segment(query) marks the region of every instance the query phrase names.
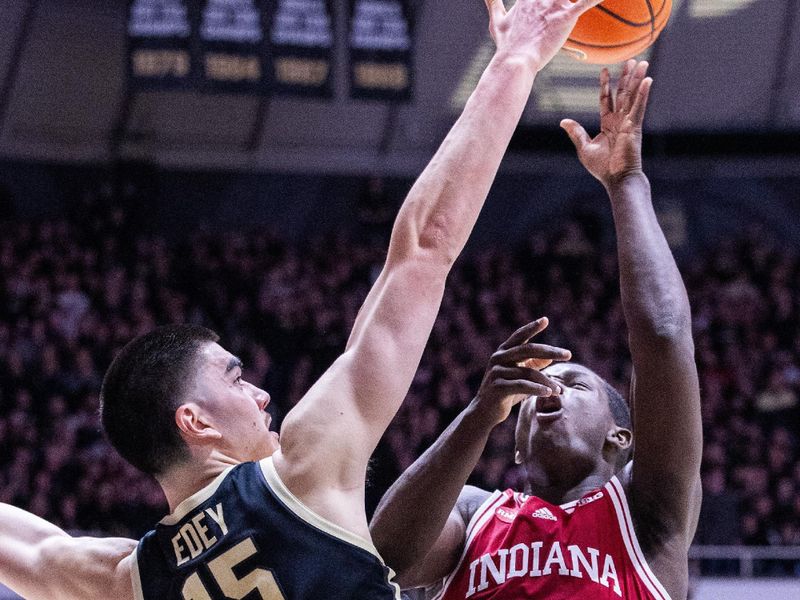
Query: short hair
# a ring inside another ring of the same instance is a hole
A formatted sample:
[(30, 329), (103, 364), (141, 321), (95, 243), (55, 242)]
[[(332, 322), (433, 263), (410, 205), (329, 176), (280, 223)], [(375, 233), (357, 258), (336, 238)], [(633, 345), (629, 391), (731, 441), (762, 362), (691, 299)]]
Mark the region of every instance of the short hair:
[[(606, 381), (602, 379), (604, 389), (607, 396), (612, 417), (616, 425), (630, 431), (634, 430), (629, 406), (621, 394), (612, 386)], [(624, 467), (632, 458), (633, 452), (633, 444), (621, 452), (616, 463), (616, 470), (618, 471)]]
[(603, 386), (607, 396), (612, 416), (616, 425), (627, 429), (632, 430), (632, 420), (629, 406), (621, 394), (613, 387), (607, 381), (603, 380)]
[(118, 353), (105, 375), (101, 390), (100, 407), (102, 425), (110, 442), (123, 458), (142, 471), (155, 476), (163, 473), (170, 467), (188, 456), (188, 449), (175, 424), (175, 411), (183, 401), (195, 373), (202, 347), (219, 339), (216, 333), (204, 327), (192, 325), (172, 325), (158, 328), (131, 341)]

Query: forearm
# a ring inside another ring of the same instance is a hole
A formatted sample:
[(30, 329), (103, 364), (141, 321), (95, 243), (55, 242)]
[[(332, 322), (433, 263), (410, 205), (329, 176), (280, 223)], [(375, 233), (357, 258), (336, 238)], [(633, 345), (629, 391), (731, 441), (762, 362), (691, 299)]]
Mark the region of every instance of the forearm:
[(633, 342), (640, 338), (670, 338), (690, 331), (691, 321), (690, 309), (685, 287), (670, 249), (657, 220), (652, 203), (649, 181), (643, 173), (636, 173), (606, 186), (611, 201), (617, 238), (620, 276), (621, 297), (627, 325)]
[(370, 525), (370, 532), (376, 547), (387, 562), (399, 574), (425, 557), (439, 536), (469, 476), (480, 458), (493, 426), (476, 410), (474, 400), (453, 422), (431, 447), (394, 483), (381, 500)]
[(529, 62), (519, 57), (498, 53), (494, 57), (467, 103), (463, 112), (426, 168), (413, 186), (396, 220), (389, 252), (389, 260), (410, 251), (420, 250), (425, 254), (449, 264), (455, 260), (465, 243), (482, 207), (503, 156), (530, 94), (536, 72)]

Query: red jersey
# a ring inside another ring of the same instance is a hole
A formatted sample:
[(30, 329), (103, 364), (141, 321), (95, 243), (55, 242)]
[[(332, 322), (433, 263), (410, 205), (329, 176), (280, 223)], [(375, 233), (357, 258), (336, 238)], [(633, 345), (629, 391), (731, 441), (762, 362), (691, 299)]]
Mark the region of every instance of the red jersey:
[(468, 525), (464, 552), (457, 567), (446, 580), (435, 600), (507, 600), (528, 599), (567, 600), (582, 599), (601, 600), (623, 598), (627, 600), (669, 600), (668, 594), (647, 565), (633, 529), (631, 516), (623, 487), (615, 476), (602, 488), (590, 492), (580, 499), (566, 504), (554, 505), (539, 498), (511, 491), (495, 492), (483, 503)]

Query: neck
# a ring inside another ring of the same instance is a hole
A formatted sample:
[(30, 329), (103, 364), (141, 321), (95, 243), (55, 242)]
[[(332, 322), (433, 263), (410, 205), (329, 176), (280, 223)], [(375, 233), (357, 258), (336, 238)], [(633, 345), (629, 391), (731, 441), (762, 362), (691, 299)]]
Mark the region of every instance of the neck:
[(189, 460), (173, 467), (167, 472), (156, 477), (163, 490), (171, 513), (175, 511), (179, 504), (207, 486), (212, 482), (226, 469), (241, 462), (229, 457), (213, 453), (202, 460)]
[(527, 475), (525, 493), (538, 497), (552, 504), (558, 505), (579, 499), (590, 491), (601, 487), (607, 483), (613, 475), (613, 470), (605, 463), (596, 464), (592, 471), (578, 475), (568, 469), (564, 469), (549, 471), (542, 465), (527, 464), (526, 469)]

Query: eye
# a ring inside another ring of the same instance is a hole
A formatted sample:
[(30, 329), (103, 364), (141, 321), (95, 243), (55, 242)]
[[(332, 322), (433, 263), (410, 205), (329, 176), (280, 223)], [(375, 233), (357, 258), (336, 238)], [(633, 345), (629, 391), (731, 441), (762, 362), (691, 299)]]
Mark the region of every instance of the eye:
[(577, 382), (572, 386), (576, 389), (584, 390), (588, 390), (587, 391), (591, 389), (588, 385), (582, 382)]

